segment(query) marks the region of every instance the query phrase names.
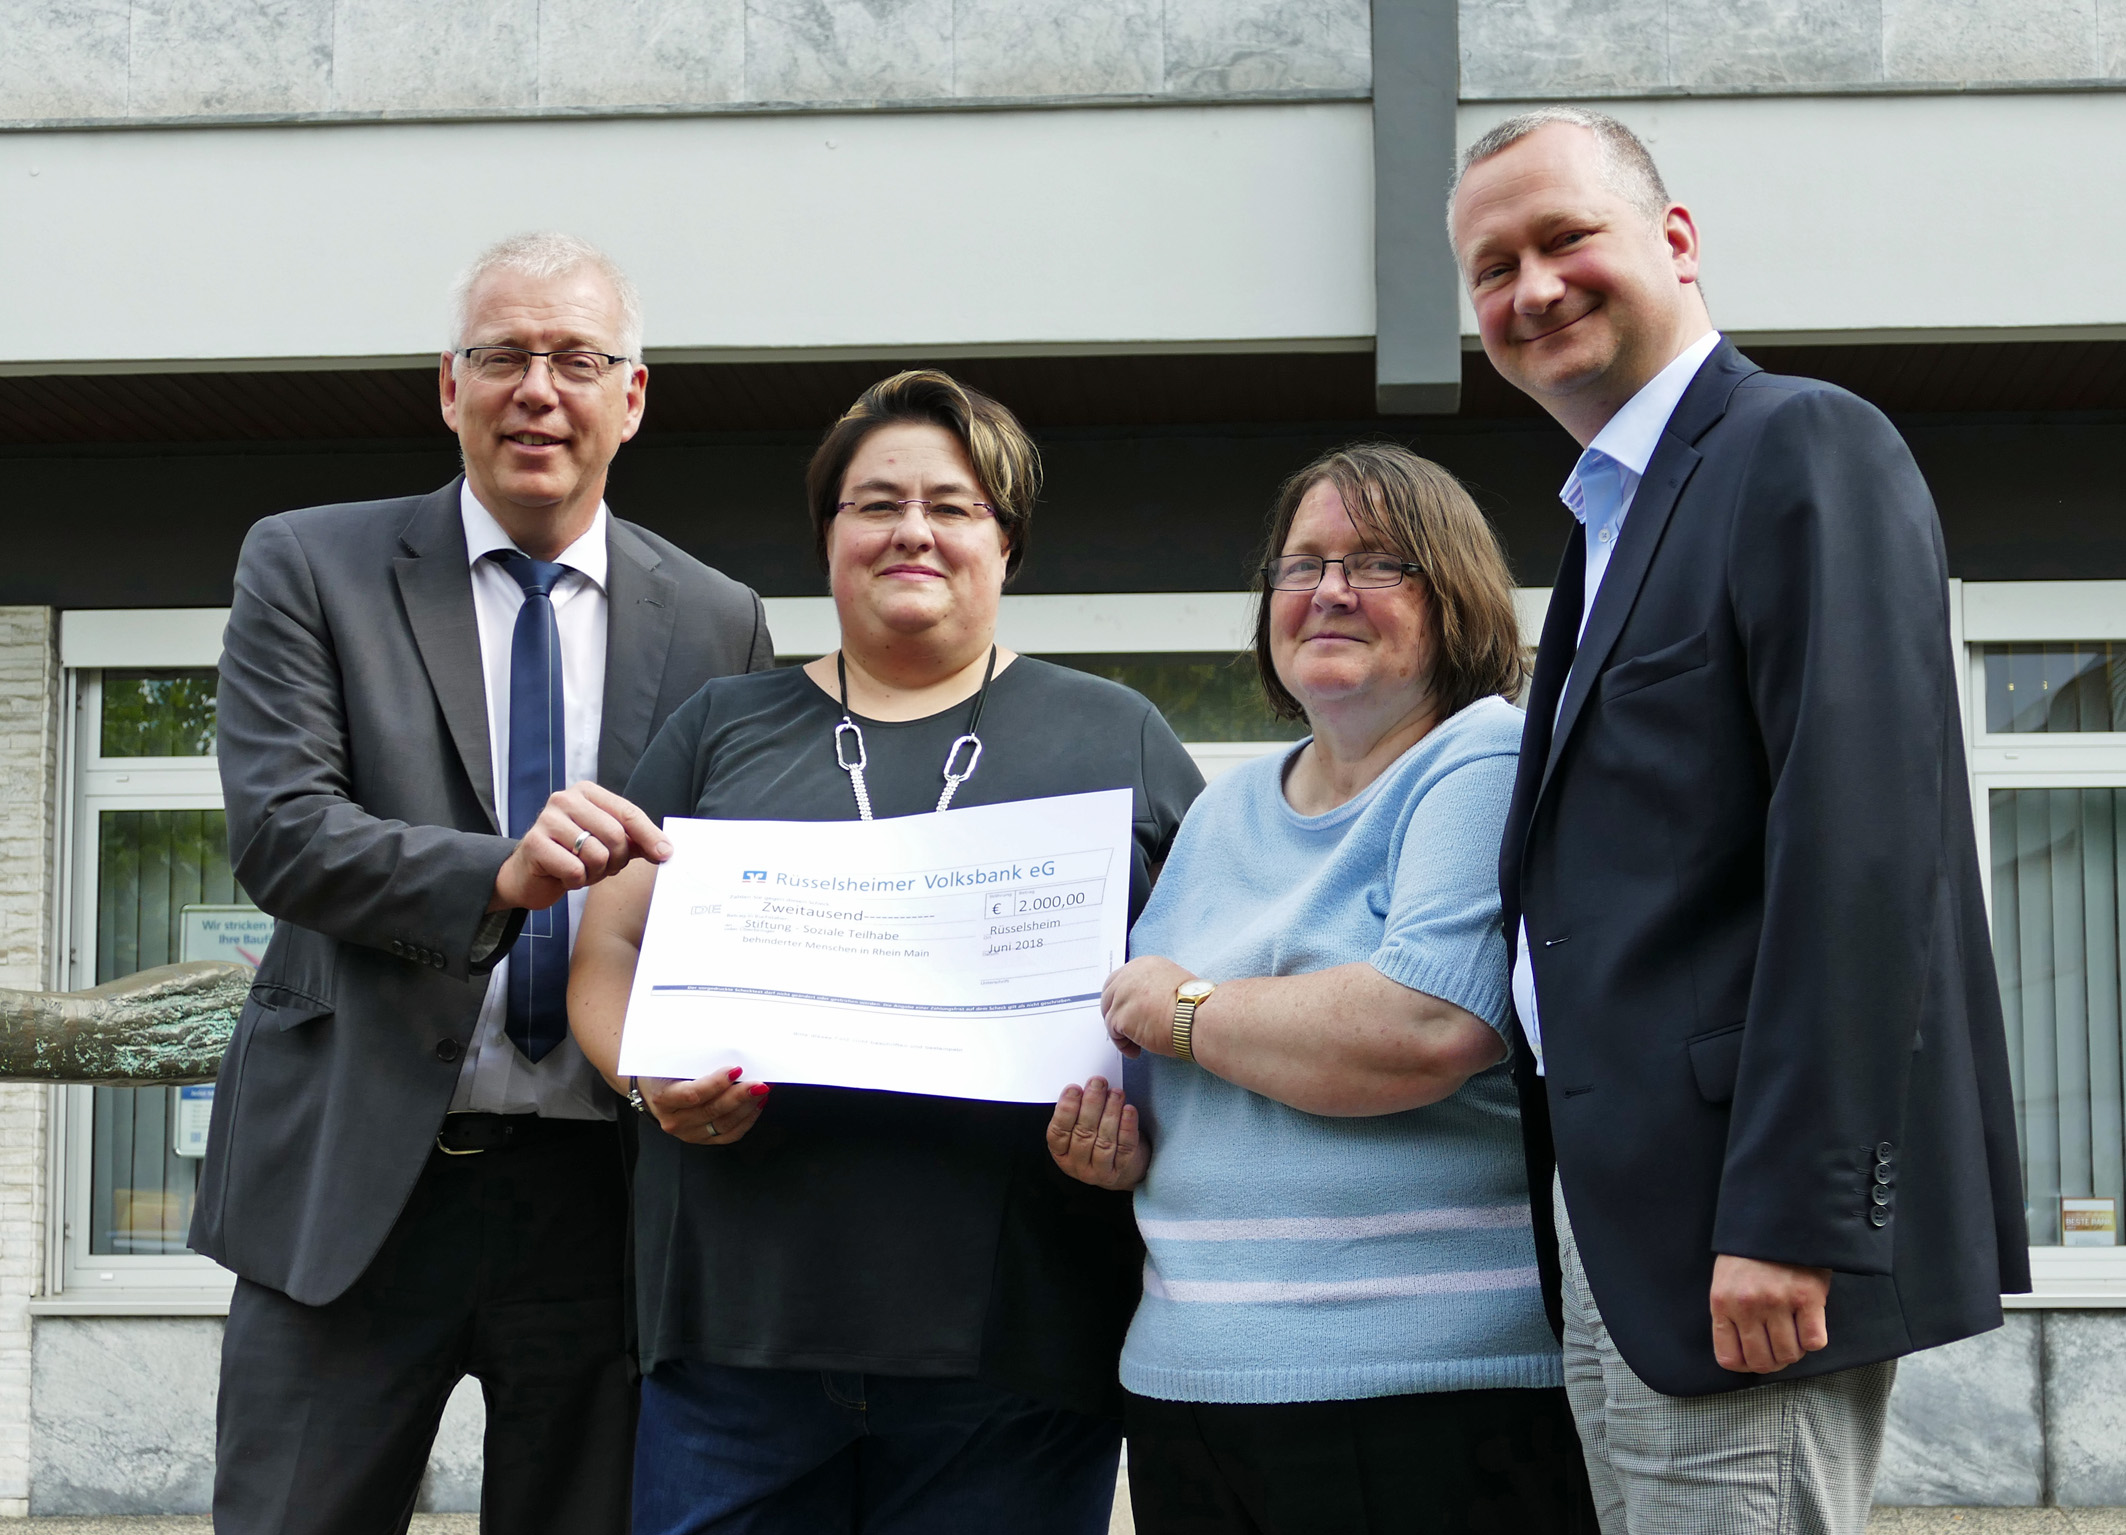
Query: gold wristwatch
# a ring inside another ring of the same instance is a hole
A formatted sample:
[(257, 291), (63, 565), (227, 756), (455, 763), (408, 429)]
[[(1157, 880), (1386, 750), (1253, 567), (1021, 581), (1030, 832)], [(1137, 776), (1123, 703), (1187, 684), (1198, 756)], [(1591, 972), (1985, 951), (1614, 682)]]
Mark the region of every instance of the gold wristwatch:
[(1212, 995), (1216, 985), (1205, 980), (1194, 979), (1182, 983), (1177, 989), (1171, 1032), (1171, 1043), (1174, 1056), (1182, 1061), (1193, 1061), (1192, 1040), (1193, 1021), (1197, 1008)]

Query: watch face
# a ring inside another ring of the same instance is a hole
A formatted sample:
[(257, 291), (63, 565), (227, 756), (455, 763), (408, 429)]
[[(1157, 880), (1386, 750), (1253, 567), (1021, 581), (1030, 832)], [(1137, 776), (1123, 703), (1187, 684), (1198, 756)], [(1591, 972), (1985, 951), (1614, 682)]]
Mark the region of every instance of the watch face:
[(1185, 983), (1178, 988), (1176, 999), (1199, 1003), (1214, 990), (1214, 983), (1200, 980)]

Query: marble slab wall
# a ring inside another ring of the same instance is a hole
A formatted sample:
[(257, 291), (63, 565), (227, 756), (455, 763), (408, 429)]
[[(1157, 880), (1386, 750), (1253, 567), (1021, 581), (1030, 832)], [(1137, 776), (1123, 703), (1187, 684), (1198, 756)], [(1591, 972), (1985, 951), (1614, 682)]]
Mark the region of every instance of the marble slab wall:
[[(43, 1317), (36, 1320), (32, 1351), (28, 1513), (35, 1515), (200, 1515), (211, 1511), (215, 1413), (222, 1321), (218, 1318)], [(484, 1413), (477, 1384), (467, 1380), (450, 1399), (430, 1459), (418, 1507), (434, 1513), (478, 1509)]]
[[(1369, 0), (0, 0), (0, 123), (553, 112), (922, 103), (1365, 94), (1371, 77)], [(1459, 0), (1464, 99), (1541, 98), (2126, 80), (2126, 0)]]
[(1364, 94), (1370, 86), (1370, 0), (0, 0), (0, 123), (553, 112), (838, 104)]
[(1461, 0), (1462, 90), (1464, 99), (1887, 88), (2113, 81), (2126, 77), (2126, 0)]
[(1894, 1505), (2017, 1506), (2042, 1503), (2045, 1489), (2045, 1431), (2042, 1374), (2044, 1312), (2010, 1311), (2002, 1329), (1900, 1360), (1876, 1491), (1877, 1501)]
[[(2000, 1330), (1901, 1361), (1875, 1497), (1883, 1505), (2126, 1507), (2126, 1311), (2010, 1311)], [(43, 1318), (37, 1321), (33, 1356), (30, 1512), (39, 1515), (178, 1514), (207, 1512), (212, 1488), (214, 1404), (221, 1328), (218, 1318)], [(419, 1502), (425, 1512), (477, 1510), (484, 1415), (477, 1385), (466, 1380), (446, 1408)]]

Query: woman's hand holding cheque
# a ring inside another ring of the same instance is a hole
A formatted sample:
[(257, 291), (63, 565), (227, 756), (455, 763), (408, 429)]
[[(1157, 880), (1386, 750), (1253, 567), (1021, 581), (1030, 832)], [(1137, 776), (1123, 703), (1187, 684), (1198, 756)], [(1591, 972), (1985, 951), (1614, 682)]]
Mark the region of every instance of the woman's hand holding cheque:
[(694, 1079), (637, 1078), (637, 1090), (662, 1130), (680, 1140), (695, 1145), (729, 1145), (742, 1138), (758, 1120), (770, 1090), (769, 1083), (743, 1083), (740, 1067)]
[[(1104, 1188), (1132, 1189), (1145, 1179), (1152, 1150), (1141, 1134), (1137, 1109), (1127, 1103), (1123, 1089), (1094, 1076), (1082, 1088), (1075, 1085), (1064, 1088), (1047, 1132), (1048, 1146), (1059, 1167), (1078, 1180)], [(1102, 1012), (1111, 1038), (1124, 1056), (1134, 1058), (1147, 1049), (1170, 1054), (1174, 989), (1193, 977), (1182, 967), (1162, 957), (1146, 956), (1130, 961), (1110, 975), (1103, 989)]]
[(1148, 1170), (1151, 1150), (1141, 1137), (1136, 1107), (1126, 1104), (1124, 1091), (1095, 1076), (1082, 1087), (1075, 1085), (1064, 1088), (1047, 1131), (1048, 1146), (1058, 1166), (1074, 1178), (1097, 1187), (1127, 1190), (1142, 1182)]

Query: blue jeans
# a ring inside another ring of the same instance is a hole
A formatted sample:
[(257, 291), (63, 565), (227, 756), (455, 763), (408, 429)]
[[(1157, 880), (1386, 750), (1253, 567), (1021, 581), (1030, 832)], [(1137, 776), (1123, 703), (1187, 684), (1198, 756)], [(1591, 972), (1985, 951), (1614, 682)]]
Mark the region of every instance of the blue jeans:
[(978, 1381), (724, 1366), (693, 1361), (665, 1361), (644, 1381), (636, 1443), (633, 1528), (636, 1535), (1043, 1535), (1105, 1535), (1110, 1517), (1121, 1442), (1121, 1424), (1050, 1406)]

